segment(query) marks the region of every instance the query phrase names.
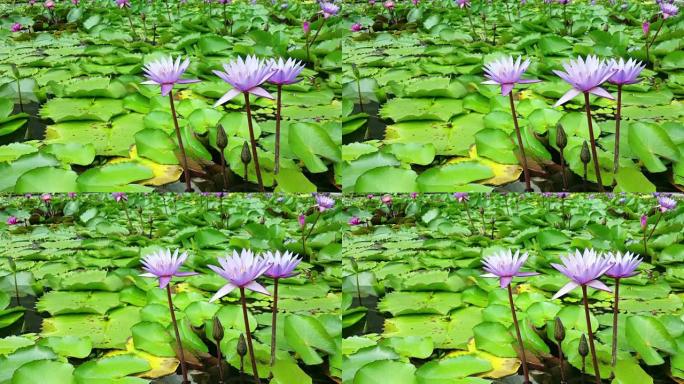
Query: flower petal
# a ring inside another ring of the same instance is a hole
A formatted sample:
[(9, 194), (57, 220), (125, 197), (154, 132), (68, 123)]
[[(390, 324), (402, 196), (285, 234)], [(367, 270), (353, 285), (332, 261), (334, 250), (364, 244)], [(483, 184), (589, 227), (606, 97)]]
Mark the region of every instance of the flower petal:
[(245, 288), (265, 295), (270, 296), (270, 293), (260, 284), (255, 281), (253, 281), (246, 285), (245, 284)]
[(557, 292), (552, 298), (552, 299), (556, 299), (568, 293), (578, 286), (579, 285), (572, 281), (568, 283)]
[(218, 290), (214, 296), (209, 300), (210, 303), (215, 301), (228, 294), (236, 288), (238, 288), (236, 286), (230, 283), (228, 283)]
[(562, 105), (569, 101), (581, 93), (581, 92), (574, 88), (572, 88), (565, 93), (553, 106), (553, 107), (557, 107)]
[(234, 88), (224, 94), (213, 106), (214, 107), (224, 104), (241, 93), (240, 91)]
[(599, 280), (593, 280), (589, 282), (588, 281), (587, 285), (593, 288), (606, 291), (608, 292), (612, 292), (611, 289), (602, 282)]

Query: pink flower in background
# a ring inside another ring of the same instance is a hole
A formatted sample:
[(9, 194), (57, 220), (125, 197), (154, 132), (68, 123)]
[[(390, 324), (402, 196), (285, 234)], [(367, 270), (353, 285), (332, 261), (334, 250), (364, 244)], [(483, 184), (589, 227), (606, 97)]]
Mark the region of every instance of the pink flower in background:
[(9, 225), (15, 225), (19, 223), (19, 221), (17, 217), (13, 216), (9, 216), (6, 221), (6, 224)]
[(11, 31), (13, 32), (17, 32), (21, 31), (22, 27), (23, 26), (19, 23), (14, 23), (11, 27)]
[(303, 215), (299, 215), (298, 220), (298, 224), (299, 222), (300, 227), (304, 227), (306, 223), (306, 216), (302, 214)]
[(643, 230), (644, 229), (647, 227), (648, 216), (646, 215), (642, 215), (640, 219), (640, 224)]
[(392, 203), (392, 196), (390, 195), (384, 195), (381, 199), (382, 203), (386, 204), (387, 205), (391, 205)]
[(358, 32), (362, 30), (362, 25), (359, 23), (355, 23), (351, 25), (350, 30), (353, 32)]
[(44, 3), (45, 9), (46, 7), (49, 11), (50, 10), (54, 9), (55, 5), (54, 1), (52, 0), (48, 0)]
[(47, 203), (49, 203), (52, 199), (52, 195), (48, 193), (47, 193), (40, 195), (41, 200)]
[(125, 7), (130, 8), (130, 0), (116, 0), (116, 3), (119, 8), (123, 8)]
[(361, 223), (361, 222), (360, 218), (356, 216), (353, 216), (349, 219), (348, 224), (352, 226), (360, 225)]
[(390, 0), (388, 0), (383, 3), (383, 5), (384, 7), (389, 10), (393, 10), (395, 8), (395, 4), (394, 1)]
[(304, 34), (308, 34), (310, 31), (310, 22), (308, 21), (304, 21), (302, 24), (302, 29), (304, 33)]
[(648, 21), (644, 21), (642, 25), (642, 30), (644, 35), (647, 36), (649, 35), (650, 28), (650, 24)]

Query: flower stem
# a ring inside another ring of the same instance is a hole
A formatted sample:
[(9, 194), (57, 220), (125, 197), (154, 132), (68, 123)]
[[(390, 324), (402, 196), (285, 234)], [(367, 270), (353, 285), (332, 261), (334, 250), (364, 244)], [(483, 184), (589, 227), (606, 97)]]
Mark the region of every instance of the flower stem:
[[(660, 212), (654, 224), (652, 229), (644, 241), (644, 246), (646, 252), (646, 245), (653, 235), (658, 224), (662, 217), (662, 212)], [(655, 254), (654, 254), (652, 255), (651, 256), (651, 264), (655, 265)]]
[(258, 156), (257, 151), (256, 143), (252, 121), (251, 106), (250, 108), (249, 93), (244, 91), (244, 96), (246, 108), (248, 124), (252, 154), (253, 160), (254, 160), (255, 170), (260, 191), (264, 193), (264, 187), (262, 179)]
[(513, 93), (512, 90), (509, 94), (509, 100), (515, 128), (519, 147), (520, 149), (526, 187), (526, 192), (531, 192), (532, 190), (530, 182), (530, 175), (521, 134), (516, 114), (513, 97)]
[(524, 378), (524, 384), (530, 384), (529, 375), (527, 364), (525, 352), (520, 330), (514, 305), (511, 283), (507, 286), (508, 292), (509, 302), (511, 310), (513, 321), (514, 326), (516, 331), (516, 334), (520, 349), (520, 358), (522, 363)]
[(617, 107), (615, 119), (616, 128), (615, 129), (615, 141), (614, 158), (613, 171), (616, 176), (618, 171), (619, 165), (619, 146), (620, 136), (621, 114), (621, 104), (622, 84), (617, 84)]
[(649, 52), (650, 48), (654, 43), (663, 26), (665, 18), (662, 18), (658, 29), (654, 35), (653, 39), (649, 42), (647, 42), (646, 47), (646, 58), (647, 62), (650, 62), (650, 57)]
[(589, 343), (593, 366), (594, 370), (595, 382), (597, 384), (601, 384), (600, 373), (599, 366), (595, 349), (593, 332), (591, 326), (590, 313), (588, 304), (587, 285), (581, 285), (583, 296), (583, 301), (585, 313)]
[[(305, 236), (303, 236), (303, 241), (302, 239), (303, 245), (303, 252), (306, 256), (306, 241), (309, 237), (311, 234), (321, 215), (321, 212), (319, 211), (312, 224)], [(309, 257), (309, 260), (311, 260), (311, 257)]]
[(310, 53), (309, 55), (310, 48), (316, 40), (325, 22), (325, 19), (323, 19), (320, 24), (319, 27), (311, 40), (312, 41), (307, 42), (306, 47), (307, 57), (307, 61), (310, 61)]
[(177, 118), (173, 97), (173, 93), (172, 89), (169, 93), (170, 106), (172, 114), (173, 120), (178, 142), (179, 148), (181, 152), (181, 160), (184, 172), (186, 187), (186, 192), (191, 192), (193, 191), (190, 180), (190, 174), (188, 169), (186, 152), (185, 151), (181, 135), (179, 124)]
[(225, 155), (223, 149), (221, 149), (220, 152), (221, 163), (221, 167), (223, 183), (223, 190), (227, 191), (228, 189), (228, 181), (226, 167), (226, 162)]
[(274, 173), (276, 176), (279, 172), (280, 152), (281, 128), (281, 112), (282, 104), (281, 100), (282, 94), (282, 85), (278, 83), (277, 88), (277, 99), (276, 120), (275, 143), (275, 162)]
[(275, 362), (276, 350), (276, 340), (277, 324), (278, 302), (278, 288), (279, 278), (274, 278), (274, 290), (273, 294), (272, 315), (272, 322), (271, 345), (271, 357), (270, 364), (272, 368)]
[(567, 382), (565, 377), (564, 362), (564, 356), (562, 348), (562, 344), (561, 341), (557, 341), (557, 345), (559, 353), (559, 364), (561, 379), (561, 384), (566, 384)]
[(614, 369), (616, 363), (617, 351), (618, 326), (619, 307), (619, 290), (620, 278), (615, 278), (614, 306), (613, 309), (613, 328), (612, 351), (612, 357), (611, 364)]
[(464, 200), (465, 207), (466, 213), (470, 223), (471, 229), (474, 233), (474, 224), (471, 215), (468, 202), (467, 200)]
[(252, 339), (249, 322), (244, 287), (240, 287), (241, 302), (242, 306), (246, 337), (247, 338), (248, 352), (250, 357), (252, 368), (254, 380), (255, 384), (261, 384), (257, 368), (256, 361), (253, 348)]
[(180, 336), (178, 328), (174, 309), (172, 301), (171, 288), (171, 284), (169, 283), (166, 288), (167, 288), (167, 295), (170, 313), (177, 343), (179, 353), (181, 368), (183, 379), (183, 384), (189, 384), (190, 382), (187, 376), (187, 368), (185, 362), (184, 353)]
[(599, 164), (594, 135), (592, 121), (590, 105), (589, 100), (589, 92), (584, 92), (585, 103), (585, 107), (587, 118), (588, 126), (590, 137), (590, 141), (593, 160), (599, 192), (604, 192), (604, 189), (600, 172), (600, 168)]

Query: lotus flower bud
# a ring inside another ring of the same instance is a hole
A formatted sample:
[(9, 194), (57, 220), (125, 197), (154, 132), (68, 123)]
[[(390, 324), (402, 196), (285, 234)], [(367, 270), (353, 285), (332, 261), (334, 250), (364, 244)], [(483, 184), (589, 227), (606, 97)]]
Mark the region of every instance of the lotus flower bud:
[(247, 347), (245, 338), (243, 334), (240, 334), (237, 345), (237, 352), (239, 356), (243, 357), (246, 355), (247, 351)]
[(228, 139), (225, 131), (222, 125), (223, 124), (218, 124), (217, 129), (217, 134), (216, 143), (217, 147), (223, 150), (227, 147), (228, 143)]
[(582, 357), (586, 357), (588, 355), (589, 351), (587, 342), (586, 338), (584, 334), (582, 334), (580, 340), (578, 348), (578, 352)]
[(556, 132), (556, 145), (557, 145), (559, 149), (563, 150), (567, 145), (567, 137), (562, 125), (562, 124), (558, 123), (556, 127), (557, 131)]
[(215, 341), (219, 342), (223, 339), (224, 335), (224, 330), (222, 325), (218, 317), (214, 315), (213, 320), (213, 327), (212, 334)]
[(565, 331), (564, 326), (560, 318), (556, 316), (554, 326), (554, 337), (556, 341), (560, 343), (561, 342), (565, 339)]
[(586, 141), (584, 141), (583, 144), (580, 155), (580, 158), (583, 164), (587, 164), (591, 161), (591, 157), (588, 145)]
[(241, 153), (241, 161), (246, 165), (250, 163), (251, 161), (251, 155), (249, 146), (246, 141), (243, 143), (243, 147)]

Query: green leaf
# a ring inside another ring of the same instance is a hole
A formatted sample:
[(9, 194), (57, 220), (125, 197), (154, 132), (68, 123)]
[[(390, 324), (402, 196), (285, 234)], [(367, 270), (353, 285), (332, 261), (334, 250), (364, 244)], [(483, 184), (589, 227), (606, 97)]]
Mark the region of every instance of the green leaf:
[(362, 193), (401, 192), (414, 192), (418, 190), (418, 185), (416, 181), (417, 174), (412, 170), (410, 170), (386, 166), (373, 169), (364, 173), (358, 177), (355, 186), (355, 192)]
[(285, 318), (284, 329), (284, 334), (288, 344), (299, 356), (306, 365), (316, 365), (324, 363), (318, 351), (322, 351), (331, 354), (336, 353), (336, 345), (333, 339), (323, 326), (321, 322), (314, 317), (291, 314)]
[(373, 362), (364, 366), (358, 371), (354, 377), (353, 384), (374, 384), (382, 382), (386, 382), (396, 384), (416, 384), (415, 373), (416, 369), (412, 364), (402, 362), (387, 360), (382, 360)]
[(74, 368), (71, 364), (54, 361), (44, 360), (39, 360), (28, 363), (20, 367), (14, 374), (11, 381), (12, 384), (33, 384), (37, 383), (46, 384), (71, 384), (75, 382), (72, 376)]
[(18, 193), (56, 192), (73, 192), (79, 190), (76, 181), (78, 176), (75, 172), (59, 168), (47, 167), (42, 167), (33, 169), (23, 174), (17, 181), (14, 191)]
[(330, 137), (323, 127), (317, 124), (307, 123), (297, 123), (289, 125), (289, 147), (298, 158), (302, 160), (309, 171), (313, 173), (327, 172), (328, 168), (324, 162), (319, 158), (322, 157), (335, 162), (341, 161), (341, 152), (339, 147)]
[(677, 345), (664, 326), (656, 318), (648, 316), (640, 316), (636, 315), (628, 317), (625, 324), (626, 328), (626, 336), (630, 346), (636, 351), (647, 365), (659, 365), (665, 362), (658, 351), (662, 351), (671, 354), (677, 353)]

